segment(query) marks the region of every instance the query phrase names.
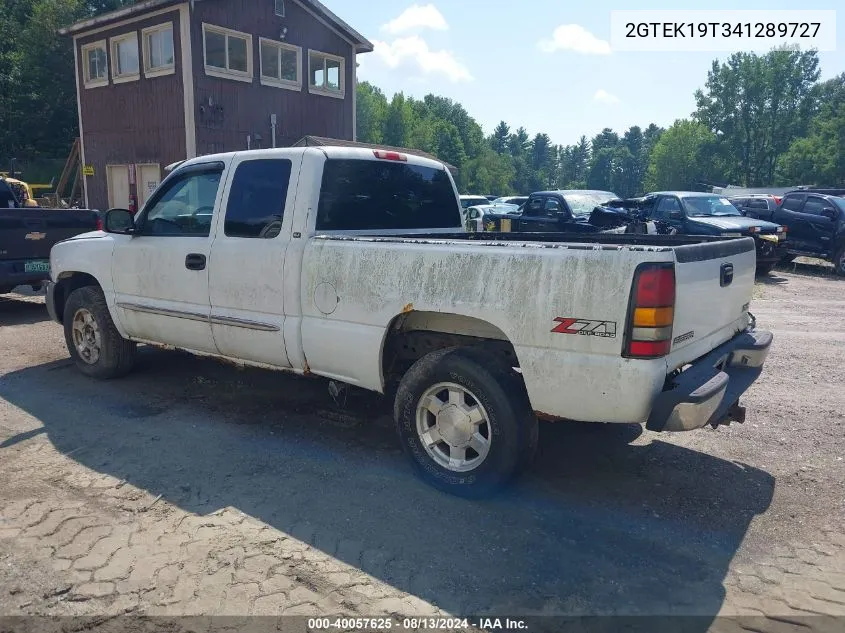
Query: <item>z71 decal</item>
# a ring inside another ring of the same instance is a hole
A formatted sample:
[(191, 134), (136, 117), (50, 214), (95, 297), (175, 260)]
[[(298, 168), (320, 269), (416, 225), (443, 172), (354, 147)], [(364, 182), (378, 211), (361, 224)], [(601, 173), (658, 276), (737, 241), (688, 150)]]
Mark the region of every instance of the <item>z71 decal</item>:
[(571, 334), (612, 338), (616, 338), (616, 322), (557, 317), (553, 320), (559, 324), (550, 332), (562, 334)]

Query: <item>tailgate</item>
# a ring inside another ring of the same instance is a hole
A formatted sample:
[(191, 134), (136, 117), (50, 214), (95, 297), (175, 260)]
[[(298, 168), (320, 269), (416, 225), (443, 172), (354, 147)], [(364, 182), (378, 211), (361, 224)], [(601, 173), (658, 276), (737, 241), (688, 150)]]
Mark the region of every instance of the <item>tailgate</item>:
[(0, 209), (0, 259), (5, 260), (36, 259), (49, 259), (51, 247), (57, 242), (97, 228), (97, 213), (89, 210), (75, 210), (31, 208)]
[(740, 238), (676, 247), (676, 297), (672, 347), (669, 359), (670, 370), (696, 359), (728, 340), (748, 324), (748, 310), (754, 286), (756, 262), (755, 244), (753, 238)]

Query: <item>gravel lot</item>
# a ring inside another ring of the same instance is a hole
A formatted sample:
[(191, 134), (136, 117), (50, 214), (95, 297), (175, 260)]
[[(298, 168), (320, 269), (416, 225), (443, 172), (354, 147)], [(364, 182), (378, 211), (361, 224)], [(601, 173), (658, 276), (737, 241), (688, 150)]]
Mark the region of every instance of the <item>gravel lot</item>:
[(9, 295), (0, 302), (0, 615), (226, 614), (482, 615), (701, 614), (699, 629), (735, 627), (736, 621), (711, 618), (717, 614), (756, 616), (754, 630), (786, 631), (798, 617), (803, 627), (832, 631), (845, 629), (845, 284), (821, 266), (798, 262), (758, 283), (752, 308), (761, 327), (774, 330), (776, 339), (765, 373), (746, 397), (747, 423), (677, 435), (656, 435), (634, 426), (543, 424), (537, 461), (525, 476), (498, 498), (475, 503), (441, 494), (416, 479), (400, 451), (385, 402), (365, 394), (351, 394), (343, 411), (334, 405), (323, 381), (235, 367), (173, 351), (143, 349), (137, 370), (126, 379), (101, 384), (82, 377), (68, 361), (60, 327), (48, 320), (41, 296)]

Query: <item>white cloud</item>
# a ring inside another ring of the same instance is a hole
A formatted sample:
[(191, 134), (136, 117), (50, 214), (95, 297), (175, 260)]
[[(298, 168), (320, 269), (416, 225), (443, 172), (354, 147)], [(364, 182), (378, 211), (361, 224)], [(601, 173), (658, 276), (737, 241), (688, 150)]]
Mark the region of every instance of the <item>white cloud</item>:
[(396, 18), (387, 23), (382, 26), (382, 30), (394, 35), (396, 35), (410, 31), (427, 28), (442, 31), (448, 29), (448, 25), (444, 17), (433, 4), (429, 4), (422, 6), (414, 4)]
[(538, 42), (538, 48), (542, 51), (548, 53), (564, 50), (590, 55), (606, 55), (611, 53), (611, 48), (608, 42), (597, 37), (580, 25), (576, 24), (565, 24), (555, 28), (551, 39), (543, 39)]
[(452, 52), (447, 50), (431, 50), (427, 42), (417, 35), (401, 38), (391, 42), (373, 41), (374, 45), (373, 55), (391, 69), (396, 69), (402, 67), (414, 67), (426, 75), (441, 74), (454, 83), (474, 80), (468, 68), (455, 58)]
[(620, 102), (619, 97), (603, 89), (599, 89), (593, 96), (593, 100), (600, 103), (609, 104), (616, 104)]

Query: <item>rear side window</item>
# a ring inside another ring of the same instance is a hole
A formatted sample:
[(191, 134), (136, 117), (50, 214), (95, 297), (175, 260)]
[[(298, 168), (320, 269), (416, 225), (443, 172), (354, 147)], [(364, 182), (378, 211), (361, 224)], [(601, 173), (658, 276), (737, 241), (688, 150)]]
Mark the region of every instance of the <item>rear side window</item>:
[(743, 205), (747, 208), (762, 210), (768, 210), (768, 199), (752, 199), (747, 203), (749, 204)]
[(227, 204), (224, 227), (225, 235), (230, 237), (271, 239), (279, 235), (286, 201), (292, 165), (291, 161), (286, 159), (262, 159), (243, 162), (236, 168)]
[(800, 211), (803, 205), (804, 197), (803, 195), (797, 195), (793, 196), (787, 196), (783, 199), (782, 204), (782, 208), (793, 211)]
[(450, 180), (445, 170), (393, 161), (368, 160), (330, 159), (325, 162), (316, 221), (317, 231), (457, 228), (461, 224), (459, 206)]
[(833, 206), (831, 205), (825, 205), (825, 200), (821, 198), (809, 197), (806, 202), (804, 206), (803, 213), (811, 214), (816, 215), (822, 215), (822, 211), (825, 206)]

